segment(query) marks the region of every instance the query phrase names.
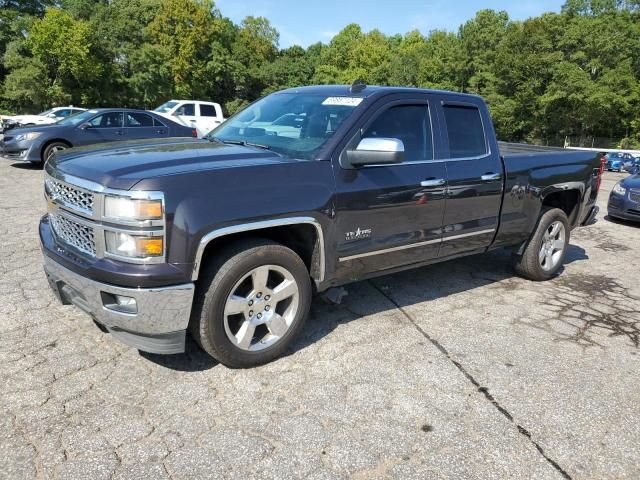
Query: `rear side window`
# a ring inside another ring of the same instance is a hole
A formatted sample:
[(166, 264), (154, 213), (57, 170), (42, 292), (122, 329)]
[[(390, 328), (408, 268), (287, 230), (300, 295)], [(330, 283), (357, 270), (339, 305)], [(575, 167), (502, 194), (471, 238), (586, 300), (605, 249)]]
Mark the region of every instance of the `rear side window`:
[(200, 105), (200, 112), (201, 116), (210, 117), (217, 117), (216, 109), (213, 105), (201, 104)]
[(146, 114), (140, 113), (127, 113), (127, 127), (152, 127), (154, 123), (152, 117)]
[(405, 152), (405, 161), (433, 160), (433, 152), (431, 126), (429, 113), (427, 105), (400, 105), (392, 107), (380, 114), (367, 129), (362, 137), (393, 138), (403, 141)]
[(481, 156), (487, 154), (487, 148), (482, 121), (479, 109), (474, 107), (445, 105), (444, 110), (445, 118), (448, 134), (450, 153), (450, 158), (463, 158)]
[(166, 125), (164, 124), (159, 120), (154, 117), (153, 120), (153, 126), (156, 127), (166, 127)]

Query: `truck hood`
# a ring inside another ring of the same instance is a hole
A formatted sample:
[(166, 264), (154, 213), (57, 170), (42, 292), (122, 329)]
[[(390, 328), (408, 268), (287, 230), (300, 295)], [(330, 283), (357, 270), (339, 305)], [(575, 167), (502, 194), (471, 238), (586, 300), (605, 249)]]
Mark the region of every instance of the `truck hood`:
[(38, 115), (19, 115), (11, 117), (4, 117), (10, 119), (22, 124), (26, 123), (43, 124), (51, 124), (56, 122), (56, 119), (54, 119)]
[(58, 154), (47, 162), (47, 171), (52, 173), (53, 170), (97, 183), (107, 188), (128, 190), (144, 179), (225, 168), (230, 168), (269, 163), (282, 163), (299, 161), (277, 155), (273, 152), (251, 147), (225, 144), (203, 140), (177, 138), (158, 140), (134, 141), (94, 145), (87, 147), (71, 149)]

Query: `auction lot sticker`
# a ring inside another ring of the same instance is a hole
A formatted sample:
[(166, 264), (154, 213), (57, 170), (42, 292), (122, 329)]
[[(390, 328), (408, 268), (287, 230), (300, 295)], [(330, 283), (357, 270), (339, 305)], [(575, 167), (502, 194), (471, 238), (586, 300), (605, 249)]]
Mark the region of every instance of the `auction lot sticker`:
[(363, 98), (355, 97), (327, 97), (322, 103), (322, 105), (346, 106), (356, 107), (362, 102)]

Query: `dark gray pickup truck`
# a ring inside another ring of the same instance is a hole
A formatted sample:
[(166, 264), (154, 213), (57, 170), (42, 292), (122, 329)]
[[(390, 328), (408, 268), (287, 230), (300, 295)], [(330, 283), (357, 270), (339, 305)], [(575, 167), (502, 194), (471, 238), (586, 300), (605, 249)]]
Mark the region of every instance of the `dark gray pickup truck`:
[(592, 222), (598, 210), (595, 204), (603, 168), (599, 154), (548, 149), (498, 145), (486, 105), (478, 96), (405, 88), (354, 86), (320, 86), (285, 90), (259, 100), (214, 130), (207, 140), (170, 139), (68, 150), (55, 155), (46, 163), (44, 187), (49, 209), (39, 225), (46, 274), (62, 303), (74, 303), (117, 338), (142, 350), (157, 353), (183, 352), (187, 330), (204, 350), (226, 365), (246, 368), (281, 356), (303, 326), (314, 292), (375, 276), (504, 247), (511, 248), (516, 273), (533, 280), (548, 280), (561, 269), (572, 229)]

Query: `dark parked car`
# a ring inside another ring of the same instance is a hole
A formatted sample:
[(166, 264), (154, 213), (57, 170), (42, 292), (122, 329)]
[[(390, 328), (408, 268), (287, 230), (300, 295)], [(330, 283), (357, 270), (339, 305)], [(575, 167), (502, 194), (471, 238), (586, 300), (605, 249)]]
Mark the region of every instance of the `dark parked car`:
[(640, 174), (636, 174), (628, 177), (616, 184), (610, 194), (608, 205), (608, 214), (610, 217), (633, 221), (640, 222)]
[[(450, 92), (356, 85), (294, 88), (265, 97), (216, 128), (207, 140), (161, 144), (153, 142), (110, 150), (85, 149), (53, 156), (46, 164), (44, 185), (49, 210), (39, 227), (45, 270), (55, 293), (63, 302), (76, 304), (119, 339), (142, 350), (160, 353), (184, 352), (187, 328), (203, 349), (226, 365), (244, 367), (264, 363), (285, 352), (301, 329), (309, 311), (313, 292), (376, 276), (505, 247), (512, 250), (516, 273), (533, 280), (548, 280), (561, 271), (573, 229), (592, 222), (598, 210), (596, 202), (603, 164), (594, 152), (498, 145), (487, 106), (480, 97)], [(292, 118), (296, 118), (283, 129), (281, 118)]]
[(12, 160), (39, 163), (46, 161), (53, 153), (72, 147), (108, 142), (128, 140), (176, 137), (194, 137), (198, 134), (193, 128), (180, 125), (168, 119), (149, 111), (129, 109), (93, 109), (69, 117), (47, 126), (18, 128), (8, 130), (0, 144), (0, 154)]

